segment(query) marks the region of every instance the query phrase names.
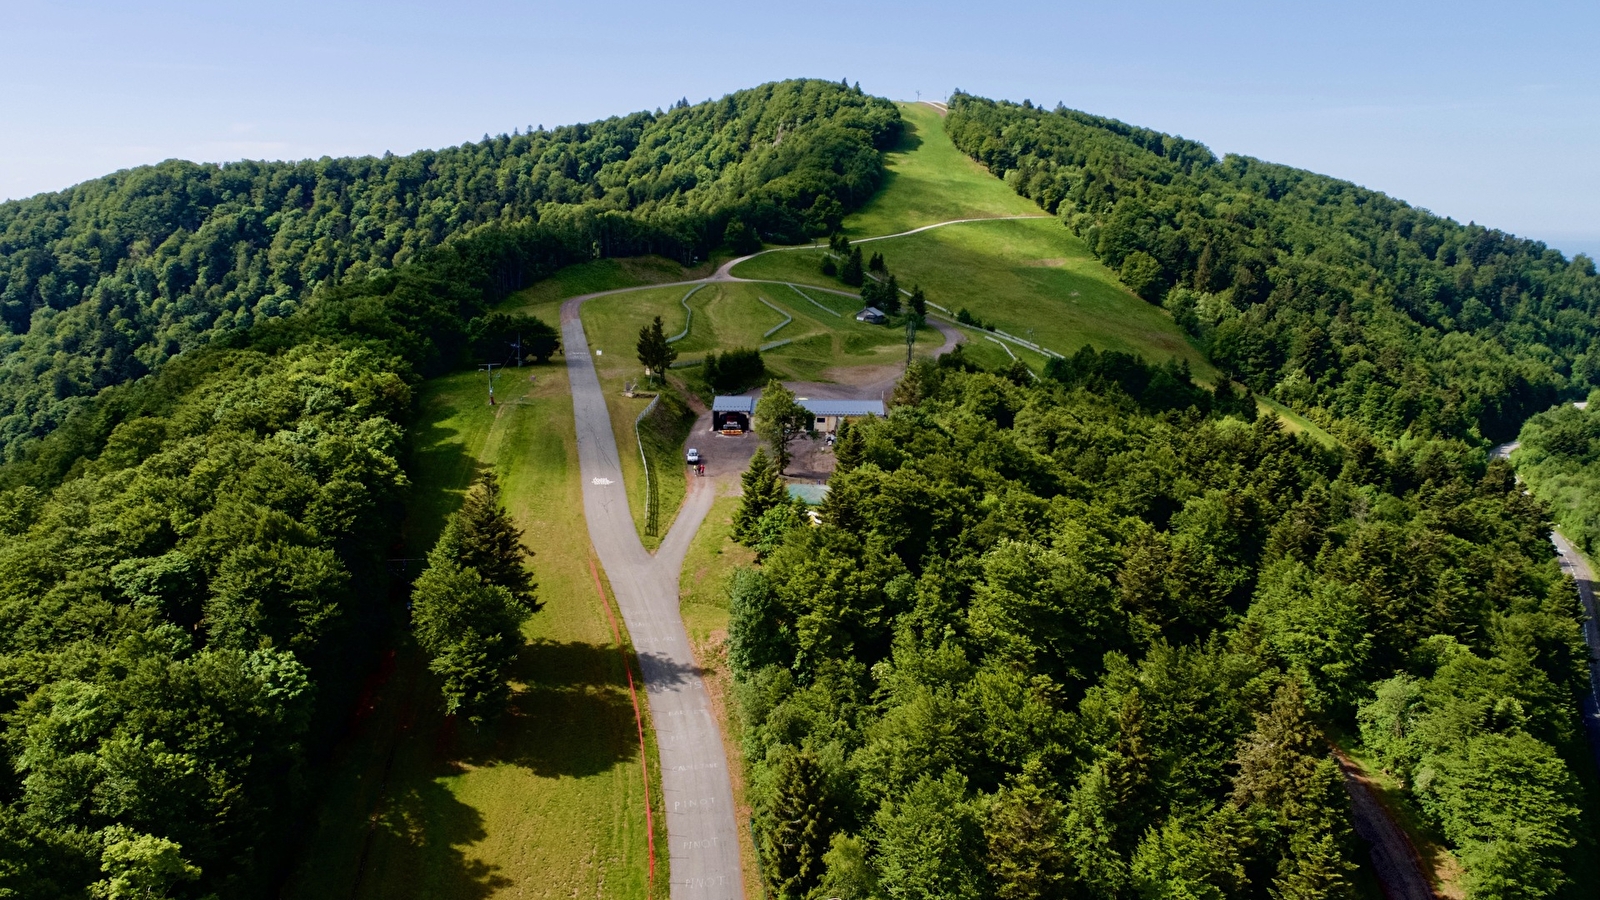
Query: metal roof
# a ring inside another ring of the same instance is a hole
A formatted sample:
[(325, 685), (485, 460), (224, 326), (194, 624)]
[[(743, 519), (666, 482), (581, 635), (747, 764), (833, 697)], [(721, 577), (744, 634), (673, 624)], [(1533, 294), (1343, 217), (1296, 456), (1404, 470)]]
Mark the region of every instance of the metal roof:
[(756, 400), (752, 397), (734, 395), (714, 396), (712, 412), (739, 412), (751, 414), (755, 408)]
[(804, 399), (797, 402), (815, 416), (856, 416), (869, 415), (881, 417), (885, 415), (885, 408), (882, 401), (811, 399)]

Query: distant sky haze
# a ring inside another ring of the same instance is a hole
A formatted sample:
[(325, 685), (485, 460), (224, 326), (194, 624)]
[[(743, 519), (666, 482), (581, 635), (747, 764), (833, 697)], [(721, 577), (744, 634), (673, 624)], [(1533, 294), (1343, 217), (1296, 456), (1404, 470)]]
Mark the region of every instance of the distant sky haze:
[(115, 170), (175, 157), (201, 161), (397, 153), (451, 145), (532, 125), (553, 126), (709, 98), (771, 80), (800, 76), (858, 80), (865, 91), (897, 99), (942, 98), (955, 88), (990, 97), (1073, 107), (1202, 141), (1218, 153), (1241, 153), (1345, 178), (1464, 222), (1471, 220), (1544, 241), (1566, 252), (1600, 252), (1600, 3), (1505, 2), (1179, 3), (975, 2), (770, 4), (713, 2), (441, 3), (29, 2), (0, 2), (0, 199), (56, 190)]

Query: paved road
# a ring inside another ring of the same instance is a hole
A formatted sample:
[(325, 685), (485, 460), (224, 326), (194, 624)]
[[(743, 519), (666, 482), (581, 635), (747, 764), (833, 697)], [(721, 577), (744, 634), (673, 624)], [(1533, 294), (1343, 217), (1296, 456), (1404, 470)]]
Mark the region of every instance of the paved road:
[[(661, 287), (749, 281), (784, 284), (732, 276), (731, 268), (755, 254), (725, 263), (709, 278), (591, 293), (564, 300), (560, 312), (564, 349), (572, 389), (586, 522), (595, 551), (607, 575), (639, 658), (657, 741), (668, 836), (672, 900), (731, 900), (744, 897), (737, 820), (722, 735), (678, 609), (680, 573), (688, 547), (714, 502), (717, 484), (726, 478), (690, 478), (684, 503), (656, 555), (650, 555), (639, 541), (626, 495), (615, 436), (579, 313), (584, 302), (597, 297)], [(961, 338), (953, 329), (940, 327), (948, 350)], [(906, 234), (978, 219), (963, 219), (913, 229)]]
[[(943, 221), (896, 233), (855, 239), (851, 240), (851, 245), (903, 237), (950, 225), (977, 222), (1029, 219), (1051, 219), (1055, 217), (1046, 214), (975, 217)], [(755, 257), (769, 253), (817, 249), (828, 245), (820, 243), (771, 248), (730, 260), (718, 268), (715, 274), (706, 280), (719, 281), (752, 281), (731, 275), (732, 268)]]
[[(1562, 571), (1575, 581), (1585, 615), (1583, 631), (1590, 658), (1590, 691), (1584, 696), (1582, 706), (1583, 720), (1596, 766), (1600, 769), (1600, 627), (1594, 593), (1595, 576), (1588, 562), (1579, 550), (1557, 529), (1552, 529), (1551, 540), (1556, 549)], [(1516, 441), (1497, 446), (1492, 450), (1493, 457), (1507, 459), (1521, 444)], [(1580, 408), (1584, 408), (1586, 403), (1575, 403)]]
[(578, 311), (589, 295), (566, 300), (561, 309), (561, 324), (574, 404), (585, 514), (592, 543), (608, 577), (639, 658), (657, 741), (667, 828), (672, 900), (742, 900), (744, 895), (737, 820), (721, 733), (679, 612), (679, 575), (688, 544), (709, 511), (715, 492), (710, 480), (690, 479), (686, 500), (656, 556), (649, 555), (639, 541), (626, 496), (615, 438)]

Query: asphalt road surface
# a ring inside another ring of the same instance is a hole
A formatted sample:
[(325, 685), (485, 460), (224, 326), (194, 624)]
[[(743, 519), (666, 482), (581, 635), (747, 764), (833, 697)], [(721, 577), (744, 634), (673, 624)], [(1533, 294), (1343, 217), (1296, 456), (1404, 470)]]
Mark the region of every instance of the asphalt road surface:
[(573, 398), (586, 520), (595, 551), (605, 569), (640, 662), (657, 741), (668, 839), (672, 900), (735, 900), (744, 896), (736, 816), (723, 739), (679, 612), (679, 574), (688, 545), (710, 508), (715, 493), (709, 481), (689, 479), (689, 493), (657, 555), (646, 553), (638, 537), (626, 497), (615, 438), (578, 311), (586, 296), (565, 301), (560, 317)]
[[(1589, 655), (1590, 691), (1583, 697), (1583, 720), (1596, 766), (1600, 768), (1600, 621), (1598, 621), (1594, 591), (1595, 576), (1588, 562), (1577, 548), (1558, 530), (1552, 529), (1551, 541), (1557, 551), (1561, 570), (1575, 581), (1585, 615), (1583, 631)], [(1512, 442), (1496, 446), (1491, 453), (1496, 457), (1506, 459), (1518, 448), (1521, 442)], [(1584, 404), (1573, 404), (1583, 408)]]
[[(672, 900), (742, 900), (744, 895), (736, 813), (721, 731), (692, 651), (679, 609), (680, 572), (689, 544), (711, 508), (719, 479), (690, 478), (684, 504), (654, 557), (642, 547), (632, 518), (618, 456), (618, 446), (579, 314), (583, 302), (596, 297), (673, 285), (646, 285), (583, 295), (564, 300), (561, 310), (562, 341), (572, 389), (586, 523), (597, 555), (606, 572), (640, 662), (657, 742), (668, 837)], [(730, 269), (747, 256), (724, 264), (709, 278), (672, 283), (683, 286), (716, 282), (756, 281), (733, 276)], [(948, 350), (960, 339), (956, 330), (940, 327)], [(903, 233), (909, 234), (957, 222), (943, 222)]]

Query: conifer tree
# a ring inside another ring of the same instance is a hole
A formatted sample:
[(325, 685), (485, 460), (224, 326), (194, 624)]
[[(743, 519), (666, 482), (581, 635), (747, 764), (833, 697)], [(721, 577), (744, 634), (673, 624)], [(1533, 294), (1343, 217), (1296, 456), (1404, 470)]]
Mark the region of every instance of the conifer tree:
[(1001, 900), (1037, 900), (1058, 896), (1067, 878), (1070, 854), (1064, 838), (1065, 804), (1038, 782), (1047, 773), (1034, 761), (1008, 786), (997, 792), (989, 808), (985, 828), (988, 870), (995, 886), (995, 896)]
[(887, 273), (886, 263), (881, 253), (874, 253), (871, 257), (868, 263), (868, 269), (872, 272), (882, 274)]
[(879, 308), (883, 311), (890, 314), (897, 314), (901, 309), (902, 304), (899, 287), (895, 276), (890, 273), (879, 292)]
[(850, 472), (863, 462), (865, 450), (865, 438), (848, 417), (841, 421), (837, 430), (834, 451), (836, 472)]
[(459, 524), (459, 564), (476, 570), (486, 583), (504, 588), (534, 613), (543, 607), (537, 600), (537, 585), (528, 566), (534, 554), (523, 543), (523, 532), (513, 522), (501, 505), (500, 490), (495, 474), (486, 470), (472, 485), (457, 516)]
[(927, 304), (925, 294), (919, 285), (915, 285), (911, 292), (909, 300), (909, 305), (912, 312), (919, 317), (926, 317), (927, 313)]
[(1275, 812), (1285, 821), (1295, 821), (1304, 812), (1303, 803), (1320, 759), (1327, 755), (1321, 734), (1308, 717), (1303, 691), (1298, 680), (1291, 679), (1278, 688), (1269, 711), (1257, 717), (1255, 731), (1242, 742), (1235, 760), (1239, 768), (1234, 784), (1233, 800), (1242, 807), (1256, 802)]
[(734, 520), (733, 536), (742, 542), (749, 543), (757, 538), (757, 525), (767, 511), (785, 502), (785, 493), (776, 469), (764, 448), (758, 448), (752, 458), (750, 465), (741, 477), (742, 499)]
[(864, 283), (864, 275), (862, 257), (859, 247), (851, 249), (848, 257), (840, 272), (840, 279), (847, 285), (858, 287)]
[(412, 595), (413, 628), (419, 643), (430, 659), (429, 667), (440, 679), (447, 713), (462, 713), (475, 723), (493, 715), (506, 702), (506, 674), (522, 643), (521, 626), (537, 608), (536, 585), (525, 564), (532, 555), (522, 544), (522, 534), (499, 504), (498, 482), (488, 471), (473, 484), (461, 509), (451, 518), (428, 557), (428, 567), (416, 581)]
[(656, 316), (651, 323), (641, 328), (637, 344), (638, 359), (653, 379), (659, 382), (664, 380), (665, 374), (679, 354), (666, 339), (663, 324), (660, 316)]
[(761, 851), (766, 875), (775, 895), (783, 900), (803, 900), (820, 881), (823, 874), (822, 856), (827, 853), (834, 828), (834, 816), (826, 794), (825, 773), (814, 752), (808, 748), (783, 757), (774, 776), (774, 801), (768, 814), (768, 822), (761, 836)]

